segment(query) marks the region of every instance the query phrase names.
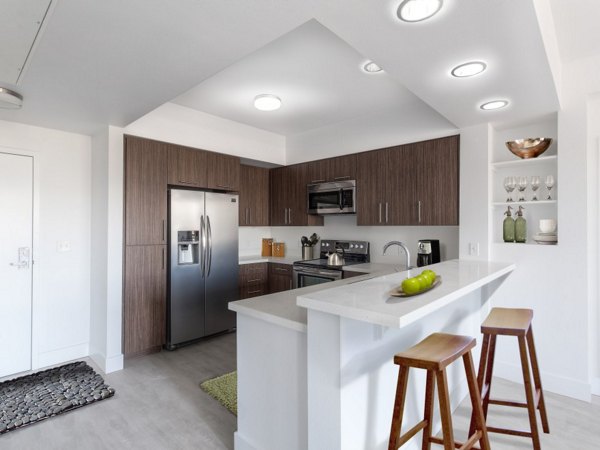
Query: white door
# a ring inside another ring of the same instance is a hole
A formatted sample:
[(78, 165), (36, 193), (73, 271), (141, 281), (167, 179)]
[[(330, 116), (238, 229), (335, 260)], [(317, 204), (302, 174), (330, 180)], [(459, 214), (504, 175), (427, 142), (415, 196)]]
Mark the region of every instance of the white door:
[(32, 263), (31, 254), (32, 250), (33, 212), (33, 157), (0, 153), (0, 377), (2, 377), (31, 369), (32, 293)]

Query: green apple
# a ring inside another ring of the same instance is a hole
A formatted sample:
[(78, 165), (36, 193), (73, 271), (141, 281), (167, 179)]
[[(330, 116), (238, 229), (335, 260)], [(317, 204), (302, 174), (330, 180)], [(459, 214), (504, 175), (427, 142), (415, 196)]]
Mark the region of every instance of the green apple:
[(427, 270), (422, 271), (421, 275), (425, 276), (430, 280), (430, 284), (432, 284), (435, 280), (437, 275), (436, 274), (434, 271), (430, 270), (427, 269)]
[(418, 275), (416, 278), (419, 282), (421, 286), (421, 290), (424, 290), (428, 288), (431, 284), (430, 280), (427, 276), (423, 275)]
[(403, 281), (401, 285), (402, 289), (405, 294), (415, 294), (421, 291), (421, 285), (420, 281), (415, 278), (408, 278)]

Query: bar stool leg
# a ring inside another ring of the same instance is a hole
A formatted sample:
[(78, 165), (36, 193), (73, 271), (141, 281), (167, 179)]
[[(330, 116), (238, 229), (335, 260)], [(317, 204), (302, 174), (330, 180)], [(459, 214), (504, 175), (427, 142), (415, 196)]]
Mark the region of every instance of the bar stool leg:
[(490, 450), (489, 440), (485, 420), (483, 413), (479, 387), (476, 381), (476, 378), (473, 361), (470, 351), (463, 355), (463, 359), (470, 395), (472, 406), (472, 419), (475, 423), (474, 430), (469, 432), (469, 439), (475, 432), (481, 432), (481, 436), (479, 440), (480, 444), (482, 450)]
[(422, 450), (431, 450), (431, 443), (430, 439), (432, 435), (432, 427), (434, 407), (435, 383), (435, 379), (433, 371), (429, 370), (427, 372), (426, 391), (424, 411), (424, 420), (428, 422), (423, 430), (422, 443)]
[(436, 371), (440, 405), (440, 413), (442, 422), (442, 426), (444, 447), (445, 450), (455, 450), (455, 444), (452, 423), (450, 402), (448, 389), (447, 378), (445, 370)]
[(534, 342), (532, 327), (530, 327), (527, 333), (527, 340), (529, 351), (536, 394), (539, 392), (539, 401), (538, 408), (540, 411), (542, 426), (544, 433), (550, 433), (545, 404), (540, 374)]
[(393, 415), (388, 450), (397, 450), (398, 448), (397, 442), (400, 434), (402, 424), (407, 388), (409, 371), (409, 367), (399, 366), (399, 372)]
[(526, 340), (525, 336), (518, 336), (520, 354), (524, 383), (529, 419), (534, 450), (541, 450), (541, 446), (539, 436), (537, 425), (536, 410), (529, 368), (529, 362), (528, 358)]
[(484, 418), (487, 420), (491, 391), (493, 372), (495, 357), (497, 335), (490, 335), (490, 345), (486, 365), (485, 376), (485, 380), (482, 389), (482, 398), (483, 410)]

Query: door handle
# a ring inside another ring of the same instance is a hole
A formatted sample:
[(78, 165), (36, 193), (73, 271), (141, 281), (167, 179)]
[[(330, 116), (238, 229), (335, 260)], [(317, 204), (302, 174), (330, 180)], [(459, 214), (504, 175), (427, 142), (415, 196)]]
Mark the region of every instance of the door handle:
[(212, 236), (210, 220), (209, 216), (207, 214), (207, 222), (206, 220), (207, 228), (207, 242), (208, 246), (207, 253), (207, 271), (206, 276), (208, 277), (210, 275), (212, 259)]
[(30, 264), (30, 248), (28, 247), (19, 247), (18, 250), (18, 261), (15, 263), (9, 263), (10, 266), (15, 267), (18, 269), (29, 268)]
[(387, 201), (385, 204), (385, 222), (388, 223), (389, 215), (389, 205)]
[(200, 240), (200, 248), (201, 252), (200, 259), (202, 278), (205, 278), (205, 266), (206, 244), (206, 238), (205, 225), (204, 216), (201, 216), (200, 231), (201, 235)]

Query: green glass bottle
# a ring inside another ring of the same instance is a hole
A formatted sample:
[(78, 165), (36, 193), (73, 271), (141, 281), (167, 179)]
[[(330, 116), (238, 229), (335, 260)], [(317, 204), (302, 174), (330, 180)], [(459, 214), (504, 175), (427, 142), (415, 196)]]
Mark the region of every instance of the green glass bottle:
[(527, 236), (527, 227), (526, 220), (523, 216), (523, 212), (524, 208), (520, 205), (516, 214), (517, 218), (515, 221), (515, 241), (518, 243), (525, 243)]
[(512, 216), (511, 211), (512, 207), (508, 205), (507, 211), (503, 214), (507, 216), (503, 222), (503, 238), (504, 242), (515, 242), (515, 222)]

